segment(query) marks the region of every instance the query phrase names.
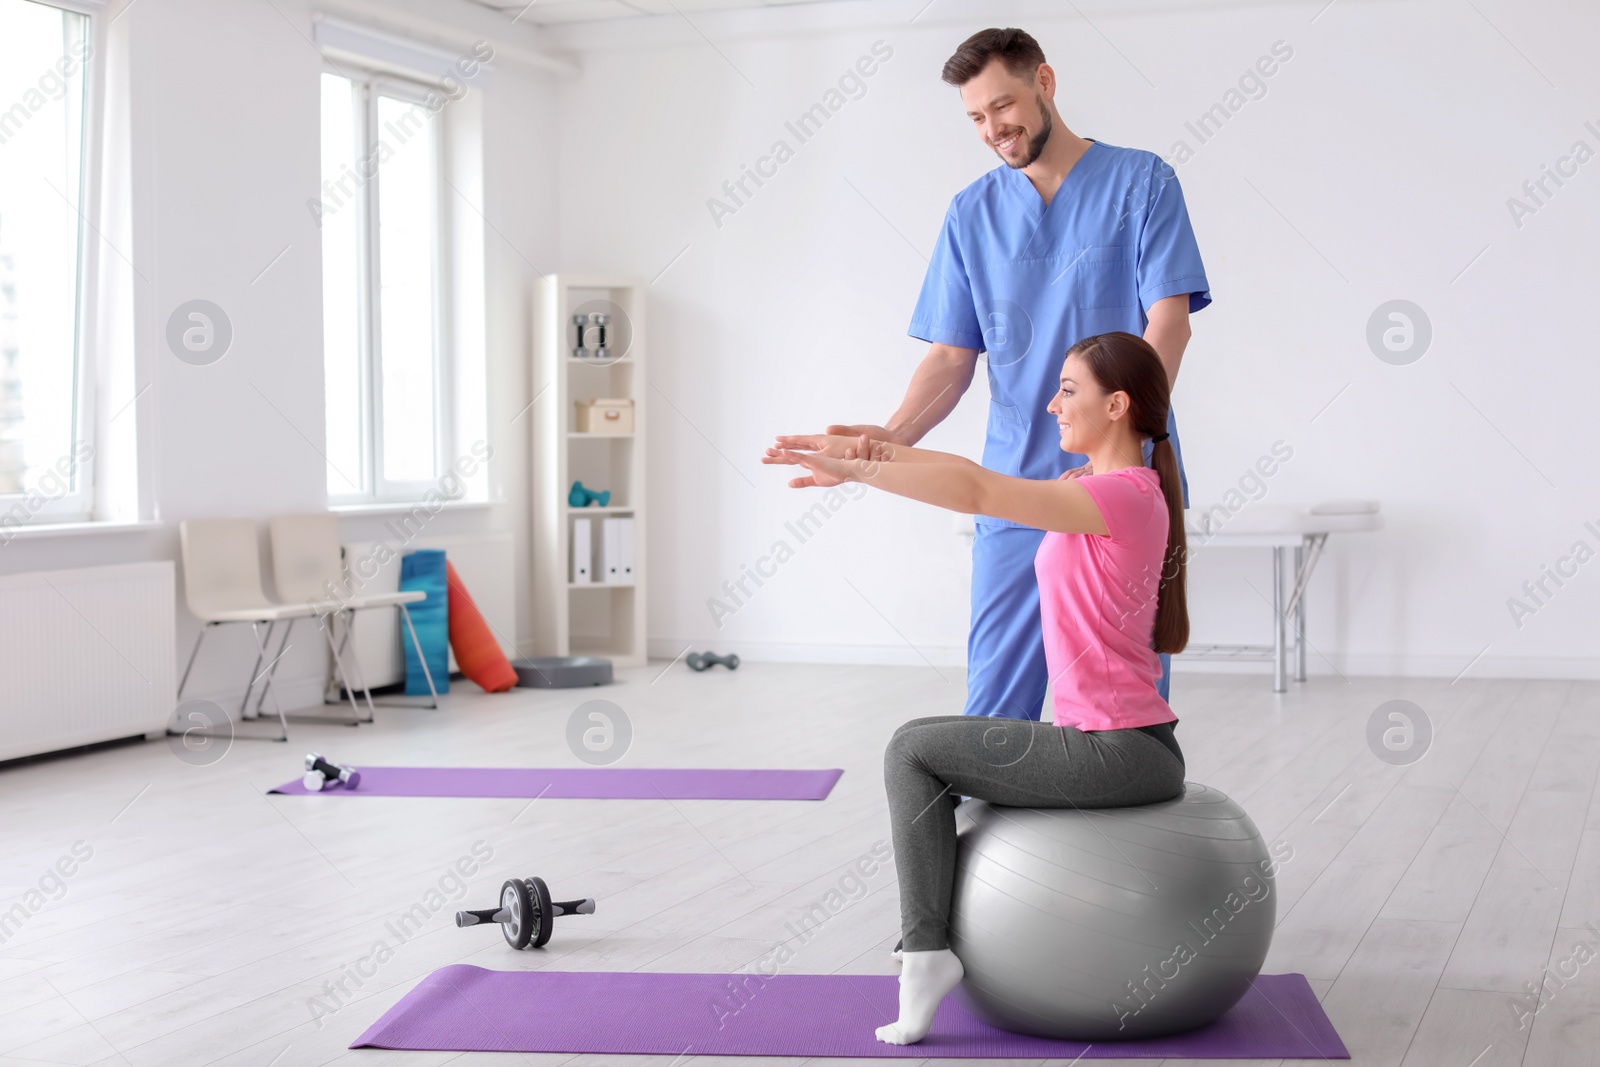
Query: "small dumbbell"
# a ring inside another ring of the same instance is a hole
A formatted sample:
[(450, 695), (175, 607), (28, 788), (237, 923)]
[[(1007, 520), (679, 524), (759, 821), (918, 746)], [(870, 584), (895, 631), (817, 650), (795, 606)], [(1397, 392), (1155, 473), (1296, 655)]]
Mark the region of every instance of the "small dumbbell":
[(714, 665), (720, 664), (731, 670), (737, 669), (740, 664), (740, 658), (735, 654), (720, 656), (713, 652), (708, 652), (702, 653), (690, 653), (686, 658), (687, 665), (696, 672), (701, 672)]
[(595, 503), (602, 507), (609, 506), (611, 495), (610, 490), (592, 490), (585, 487), (581, 481), (575, 481), (569, 493), (568, 502), (571, 508), (583, 508)]
[(554, 918), (559, 916), (595, 913), (594, 898), (560, 902), (552, 902), (546, 882), (538, 877), (507, 880), (501, 890), (501, 906), (497, 909), (457, 911), (455, 921), (458, 928), (484, 924), (500, 924), (505, 941), (515, 949), (544, 947), (551, 936)]
[(573, 360), (579, 360), (589, 357), (589, 346), (584, 345), (584, 332), (589, 324), (589, 315), (573, 315)]
[(358, 787), (361, 778), (359, 770), (346, 766), (333, 764), (315, 752), (308, 754), (305, 759), (306, 772), (303, 778), (303, 785), (308, 791), (319, 792), (331, 787), (335, 784), (342, 784), (348, 789), (354, 789)]

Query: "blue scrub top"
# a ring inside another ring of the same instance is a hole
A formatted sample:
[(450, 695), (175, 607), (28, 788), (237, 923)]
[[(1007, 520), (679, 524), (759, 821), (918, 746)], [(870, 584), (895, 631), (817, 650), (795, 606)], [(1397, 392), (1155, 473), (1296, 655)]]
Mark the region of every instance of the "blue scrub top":
[[(1142, 335), (1147, 325), (1146, 308), (1162, 298), (1188, 293), (1191, 314), (1212, 302), (1179, 182), (1171, 166), (1154, 153), (1091, 142), (1047, 207), (1025, 174), (1002, 164), (954, 196), (949, 209), (908, 331), (914, 338), (986, 352), (991, 400), (983, 465), (1008, 475), (1047, 480), (1088, 461), (1086, 456), (1061, 451), (1058, 425), (1045, 409), (1059, 387), (1060, 366), (1068, 348), (1083, 337), (1116, 330)], [(1183, 468), (1175, 418), (1170, 411), (1167, 429)], [(1019, 525), (980, 515), (979, 523), (1008, 526)], [(1186, 476), (1181, 478), (1185, 506), (1188, 499)]]

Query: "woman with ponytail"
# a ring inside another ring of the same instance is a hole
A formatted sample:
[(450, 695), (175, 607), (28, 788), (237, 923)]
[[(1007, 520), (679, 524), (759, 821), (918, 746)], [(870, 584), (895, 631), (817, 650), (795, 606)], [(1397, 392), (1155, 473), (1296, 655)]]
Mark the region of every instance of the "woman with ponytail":
[(803, 466), (810, 473), (789, 483), (795, 487), (828, 486), (854, 481), (958, 512), (993, 516), (1047, 531), (1034, 560), (1054, 710), (1054, 723), (960, 715), (915, 719), (898, 729), (885, 752), (885, 774), (900, 892), (904, 952), (897, 1021), (876, 1031), (881, 1041), (904, 1045), (924, 1039), (940, 1002), (964, 974), (947, 941), (956, 852), (955, 797), (967, 796), (1016, 807), (1118, 807), (1166, 801), (1183, 792), (1185, 764), (1173, 732), (1177, 719), (1157, 690), (1160, 652), (1180, 652), (1188, 640), (1183, 513), (1176, 457), (1165, 432), (1169, 402), (1168, 376), (1154, 348), (1136, 335), (1119, 332), (1086, 337), (1068, 351), (1049, 411), (1057, 419), (1062, 450), (1087, 455), (1090, 462), (1051, 482), (1003, 476), (961, 457), (861, 438), (818, 436), (780, 437), (763, 462)]

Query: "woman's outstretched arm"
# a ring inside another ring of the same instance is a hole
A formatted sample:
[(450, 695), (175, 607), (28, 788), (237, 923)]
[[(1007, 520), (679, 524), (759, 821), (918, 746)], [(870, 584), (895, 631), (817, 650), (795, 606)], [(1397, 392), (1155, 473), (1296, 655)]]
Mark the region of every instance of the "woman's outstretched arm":
[(1072, 477), (1050, 482), (1004, 476), (960, 457), (950, 457), (954, 462), (885, 462), (869, 459), (839, 459), (821, 453), (774, 449), (762, 462), (803, 466), (811, 472), (813, 484), (824, 487), (852, 480), (895, 494), (961, 513), (987, 515), (1050, 531), (1104, 535), (1109, 534), (1100, 510), (1089, 493)]

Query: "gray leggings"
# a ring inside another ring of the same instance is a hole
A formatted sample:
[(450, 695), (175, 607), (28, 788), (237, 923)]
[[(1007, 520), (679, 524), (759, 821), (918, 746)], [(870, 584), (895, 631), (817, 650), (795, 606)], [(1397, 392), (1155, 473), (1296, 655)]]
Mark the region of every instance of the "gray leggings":
[(912, 720), (898, 729), (885, 751), (885, 776), (900, 894), (904, 950), (921, 951), (946, 949), (957, 845), (955, 809), (958, 794), (1012, 807), (1087, 808), (1134, 806), (1171, 799), (1183, 792), (1185, 765), (1173, 733), (1173, 724), (1092, 732), (1040, 722), (972, 716), (939, 716)]

